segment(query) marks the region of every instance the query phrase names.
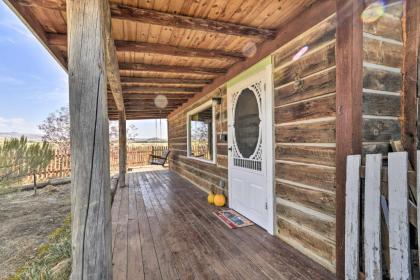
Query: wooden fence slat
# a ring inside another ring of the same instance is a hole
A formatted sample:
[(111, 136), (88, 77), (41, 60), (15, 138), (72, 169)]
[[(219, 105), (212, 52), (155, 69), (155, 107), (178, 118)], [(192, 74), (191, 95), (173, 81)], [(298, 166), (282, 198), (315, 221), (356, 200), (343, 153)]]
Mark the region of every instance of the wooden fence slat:
[[(420, 200), (420, 151), (417, 151), (417, 156), (416, 154), (417, 160), (416, 159), (417, 165), (417, 188), (417, 200), (416, 200), (418, 204), (417, 205), (417, 240), (419, 245), (420, 243), (420, 208), (419, 204)], [(419, 265), (420, 263), (420, 250), (418, 250), (418, 251)]]
[(407, 175), (408, 159), (407, 152), (388, 153), (388, 178), (389, 222), (390, 225), (389, 230), (390, 260), (391, 264), (390, 273), (391, 279), (411, 279), (409, 233), (408, 206), (408, 192)]
[(345, 232), (345, 280), (357, 280), (359, 271), (359, 216), (360, 210), (359, 206), (360, 190), (360, 171), (361, 155), (352, 155), (347, 157), (346, 195)]
[(380, 188), (381, 178), (382, 158), (381, 154), (366, 155), (366, 163), (364, 213), (364, 231), (365, 275), (367, 280), (382, 280), (381, 238), (381, 197)]

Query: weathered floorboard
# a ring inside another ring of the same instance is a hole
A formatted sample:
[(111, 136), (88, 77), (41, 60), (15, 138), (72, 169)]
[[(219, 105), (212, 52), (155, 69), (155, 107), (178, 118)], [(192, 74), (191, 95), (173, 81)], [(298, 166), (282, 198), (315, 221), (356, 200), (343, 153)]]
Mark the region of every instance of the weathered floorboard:
[[(116, 198), (118, 203), (113, 206), (121, 209), (112, 212), (119, 212), (119, 218), (114, 214), (114, 225), (118, 225), (116, 244), (114, 252), (114, 270), (121, 272), (113, 275), (118, 279), (278, 279), (282, 280), (293, 279), (334, 279), (333, 274), (273, 236), (256, 226), (231, 231), (212, 214), (217, 208), (206, 203), (206, 194), (178, 175), (166, 170), (161, 171), (132, 173), (127, 174), (127, 188), (119, 188)], [(126, 243), (126, 256), (117, 248)]]

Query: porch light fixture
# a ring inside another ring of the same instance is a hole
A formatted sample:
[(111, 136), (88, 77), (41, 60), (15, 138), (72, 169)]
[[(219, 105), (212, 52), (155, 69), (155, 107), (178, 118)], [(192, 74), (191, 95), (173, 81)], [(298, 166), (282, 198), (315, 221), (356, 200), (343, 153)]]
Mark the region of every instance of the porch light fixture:
[(221, 105), (222, 102), (222, 98), (220, 97), (214, 97), (212, 98), (213, 104), (220, 105)]

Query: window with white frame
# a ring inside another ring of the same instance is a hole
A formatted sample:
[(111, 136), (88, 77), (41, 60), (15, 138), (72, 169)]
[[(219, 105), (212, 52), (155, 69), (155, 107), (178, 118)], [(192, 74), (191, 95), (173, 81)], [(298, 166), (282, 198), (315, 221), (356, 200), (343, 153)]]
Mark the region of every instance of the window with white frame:
[(188, 150), (188, 157), (189, 157), (204, 161), (213, 162), (213, 164), (216, 160), (216, 150), (215, 139), (216, 139), (214, 106), (211, 100), (210, 101), (189, 112), (187, 115), (187, 120), (188, 134), (187, 138)]

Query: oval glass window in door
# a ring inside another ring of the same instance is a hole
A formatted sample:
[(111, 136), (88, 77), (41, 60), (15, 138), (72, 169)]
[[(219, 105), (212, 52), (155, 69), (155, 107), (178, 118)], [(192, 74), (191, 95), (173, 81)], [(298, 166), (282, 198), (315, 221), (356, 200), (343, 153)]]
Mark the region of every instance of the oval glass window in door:
[(246, 88), (241, 91), (238, 97), (236, 102), (234, 118), (234, 129), (235, 139), (236, 145), (239, 151), (243, 158), (250, 158), (254, 153), (257, 148), (260, 134), (260, 123), (261, 121), (259, 111), (259, 106), (258, 101), (256, 96), (251, 89)]

